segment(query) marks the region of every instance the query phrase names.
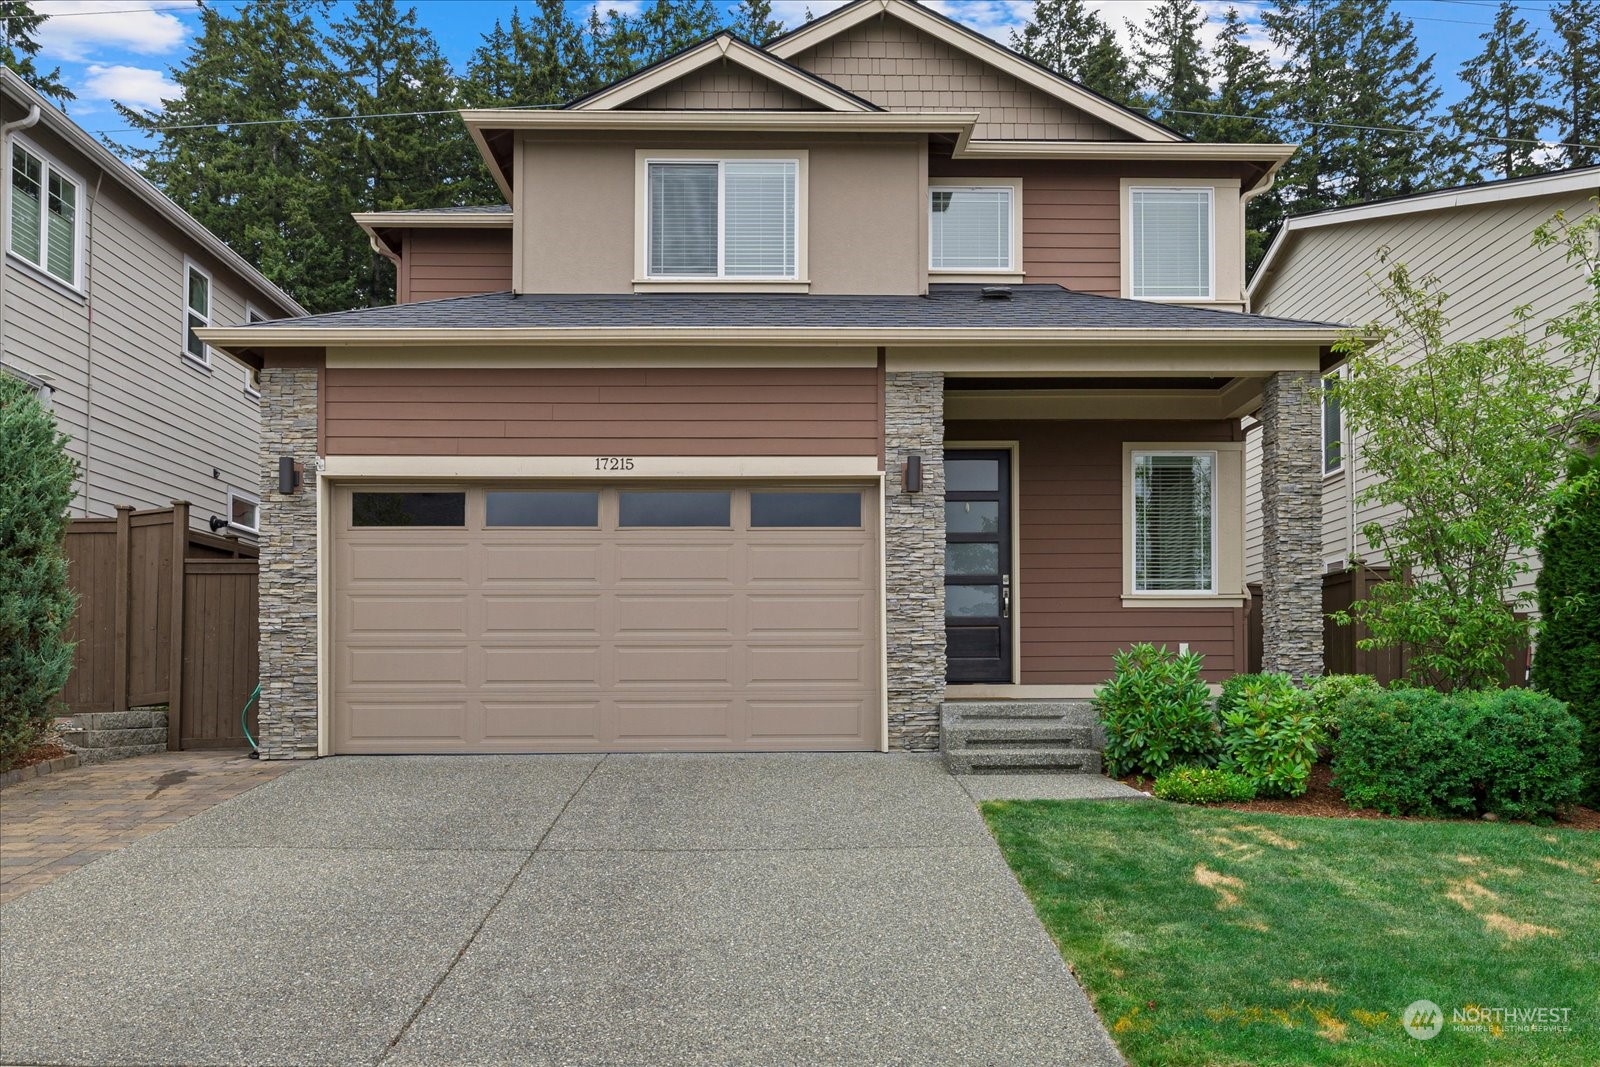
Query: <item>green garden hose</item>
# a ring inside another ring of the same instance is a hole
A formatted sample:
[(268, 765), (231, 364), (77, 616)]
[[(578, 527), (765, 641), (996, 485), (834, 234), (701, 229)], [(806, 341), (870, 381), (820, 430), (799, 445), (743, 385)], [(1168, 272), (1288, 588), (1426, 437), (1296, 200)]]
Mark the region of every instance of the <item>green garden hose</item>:
[(244, 734), (254, 753), (259, 754), (259, 747), (250, 733), (247, 720), (249, 708), (254, 704), (259, 695), (261, 687), (258, 683), (241, 712), (241, 724)]

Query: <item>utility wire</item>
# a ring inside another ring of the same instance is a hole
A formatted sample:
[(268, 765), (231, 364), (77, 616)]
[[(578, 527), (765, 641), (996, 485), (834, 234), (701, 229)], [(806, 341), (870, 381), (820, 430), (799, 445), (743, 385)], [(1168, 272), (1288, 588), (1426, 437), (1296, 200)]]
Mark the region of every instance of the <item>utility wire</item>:
[[(1240, 119), (1261, 122), (1272, 120), (1295, 123), (1307, 126), (1345, 129), (1358, 131), (1421, 135), (1432, 132), (1432, 128), (1417, 128), (1363, 125), (1333, 122), (1301, 120), (1283, 116), (1268, 116), (1222, 113), (1203, 111), (1172, 109), (1156, 106), (1141, 106), (1129, 104), (1125, 106), (1132, 110), (1158, 113), (1164, 115), (1185, 115), (1202, 117)], [(1500, 137), (1478, 134), (1496, 142), (1535, 145), (1549, 147), (1570, 147), (1600, 150), (1600, 146), (1576, 142)]]

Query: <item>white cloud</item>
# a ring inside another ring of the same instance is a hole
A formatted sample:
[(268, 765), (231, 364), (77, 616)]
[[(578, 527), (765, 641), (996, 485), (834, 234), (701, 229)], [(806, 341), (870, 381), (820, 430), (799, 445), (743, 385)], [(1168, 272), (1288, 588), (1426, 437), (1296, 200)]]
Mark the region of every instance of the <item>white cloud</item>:
[(182, 96), (182, 89), (168, 79), (162, 71), (122, 65), (92, 65), (87, 68), (86, 88), (93, 96), (113, 100), (129, 106), (153, 110), (161, 110), (163, 99), (174, 99)]
[(44, 59), (71, 62), (85, 62), (100, 50), (156, 55), (169, 53), (190, 38), (190, 31), (177, 15), (194, 11), (198, 5), (191, 2), (175, 3), (171, 0), (40, 0), (35, 5), (36, 12), (49, 16), (37, 31)]

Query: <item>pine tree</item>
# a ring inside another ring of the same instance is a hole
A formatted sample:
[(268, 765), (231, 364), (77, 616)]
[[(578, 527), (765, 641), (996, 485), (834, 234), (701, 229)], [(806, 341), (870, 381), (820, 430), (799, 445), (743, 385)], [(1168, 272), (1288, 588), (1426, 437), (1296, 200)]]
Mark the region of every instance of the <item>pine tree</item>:
[[(1192, 133), (1198, 141), (1218, 143), (1273, 143), (1283, 139), (1274, 113), (1280, 88), (1268, 57), (1244, 39), (1250, 28), (1236, 8), (1228, 8), (1210, 57), (1210, 68), (1215, 71), (1216, 89), (1208, 106), (1210, 114), (1200, 117)], [(1246, 271), (1252, 271), (1263, 255), (1283, 211), (1276, 187), (1248, 202), (1246, 227)]]
[(654, 0), (637, 20), (642, 46), (639, 58), (641, 66), (663, 59), (710, 35), (722, 26), (723, 18), (712, 0)]
[(1449, 109), (1466, 165), (1462, 177), (1471, 182), (1487, 171), (1501, 178), (1513, 178), (1547, 170), (1537, 159), (1541, 129), (1557, 117), (1547, 98), (1546, 77), (1539, 64), (1539, 43), (1527, 21), (1517, 16), (1516, 4), (1502, 0), (1491, 29), (1480, 36), (1484, 50), (1461, 66), (1460, 75), (1468, 94)]
[(1030, 59), (1120, 104), (1132, 100), (1135, 89), (1132, 66), (1112, 30), (1096, 12), (1086, 7), (1084, 0), (1038, 0), (1032, 17), (1020, 31), (1013, 31), (1010, 38), (1011, 47)]
[(1141, 27), (1129, 21), (1133, 61), (1138, 73), (1139, 88), (1151, 107), (1153, 116), (1182, 133), (1193, 134), (1204, 124), (1200, 112), (1208, 110), (1210, 98), (1208, 61), (1199, 33), (1208, 19), (1194, 0), (1161, 0)]
[(784, 23), (772, 16), (772, 0), (740, 0), (734, 11), (734, 20), (730, 28), (737, 36), (759, 46), (785, 33)]
[(590, 10), (586, 33), (592, 64), (590, 91), (619, 80), (639, 69), (644, 46), (644, 38), (641, 20), (631, 18), (626, 14), (611, 8), (602, 18), (598, 5)]
[(0, 0), (0, 64), (13, 71), (37, 91), (63, 105), (77, 97), (61, 80), (59, 66), (47, 72), (36, 67), (35, 59), (41, 47), (36, 32), (49, 16), (37, 12), (28, 0)]
[(536, 14), (525, 23), (515, 8), (508, 28), (498, 20), (469, 60), (463, 93), (474, 106), (553, 106), (568, 102), (595, 88), (594, 58), (582, 27), (572, 19), (563, 0), (538, 0)]
[(1563, 164), (1570, 168), (1600, 164), (1600, 0), (1563, 0), (1549, 9), (1557, 43), (1546, 51), (1545, 61), (1552, 72), (1554, 95), (1558, 105)]

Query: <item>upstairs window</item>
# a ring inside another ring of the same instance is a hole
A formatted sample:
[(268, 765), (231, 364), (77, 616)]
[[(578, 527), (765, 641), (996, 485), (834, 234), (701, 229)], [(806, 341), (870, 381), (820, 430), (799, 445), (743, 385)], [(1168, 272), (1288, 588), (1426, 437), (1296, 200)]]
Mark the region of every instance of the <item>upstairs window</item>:
[(1134, 187), (1129, 190), (1130, 295), (1136, 299), (1165, 300), (1210, 300), (1214, 295), (1213, 191), (1209, 188), (1183, 187)]
[(59, 170), (53, 163), (18, 143), (12, 143), (9, 179), (10, 188), (9, 251), (20, 259), (73, 288), (78, 288), (81, 233), (80, 207), (82, 188), (77, 181)]
[(191, 263), (186, 266), (185, 279), (185, 289), (186, 297), (184, 335), (184, 355), (197, 362), (209, 366), (210, 360), (208, 347), (195, 333), (196, 329), (210, 326), (212, 288), (210, 275)]
[(1334, 374), (1323, 379), (1323, 416), (1322, 421), (1323, 469), (1326, 476), (1343, 470), (1344, 464), (1343, 422), (1340, 402), (1334, 387), (1337, 379)]
[(684, 279), (794, 279), (798, 277), (797, 221), (799, 190), (799, 162), (794, 159), (728, 159), (724, 160), (654, 160), (647, 163), (647, 232), (646, 267), (649, 278)]
[(1199, 594), (1216, 592), (1216, 454), (1209, 452), (1133, 453), (1133, 590), (1139, 593)]
[(1015, 188), (1006, 186), (936, 186), (929, 189), (929, 226), (930, 270), (944, 272), (1015, 272)]

